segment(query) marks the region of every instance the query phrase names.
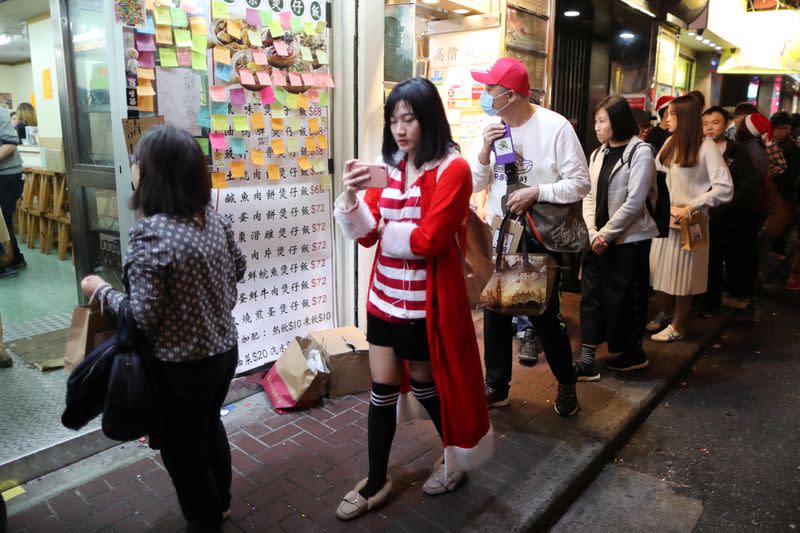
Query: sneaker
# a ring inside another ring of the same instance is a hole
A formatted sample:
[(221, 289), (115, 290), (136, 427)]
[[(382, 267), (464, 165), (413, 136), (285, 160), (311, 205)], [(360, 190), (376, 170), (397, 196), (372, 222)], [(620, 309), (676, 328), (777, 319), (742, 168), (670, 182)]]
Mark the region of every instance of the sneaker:
[(554, 405), (554, 409), (557, 414), (564, 417), (568, 417), (574, 415), (578, 410), (578, 402), (575, 384), (564, 384), (558, 383), (557, 397)]
[(637, 354), (632, 354), (624, 352), (607, 361), (606, 368), (617, 371), (623, 372), (647, 368), (649, 365), (649, 361), (643, 351), (640, 350)]
[(523, 336), (520, 342), (519, 355), (519, 362), (524, 366), (534, 366), (538, 361), (538, 356), (536, 348), (536, 338), (534, 333), (531, 329), (527, 329), (523, 332)]
[(784, 290), (791, 291), (796, 291), (800, 290), (800, 277), (790, 277), (783, 286)]
[(596, 365), (597, 364), (587, 364), (581, 361), (575, 365), (575, 372), (577, 381), (582, 382), (596, 382), (600, 381), (601, 377)]
[(16, 271), (15, 271), (9, 267), (4, 268), (0, 269), (0, 279), (17, 277), (16, 276), (18, 275)]
[(686, 334), (683, 332), (679, 332), (670, 324), (660, 332), (655, 334), (651, 336), (651, 339), (656, 342), (663, 342), (667, 343), (682, 340)]
[[(747, 298), (739, 298), (733, 297), (723, 296), (722, 301), (722, 305), (730, 308), (740, 310), (744, 310), (748, 308), (751, 304), (751, 300)], [(798, 289), (794, 290), (800, 290), (800, 279), (798, 282)]]
[(673, 316), (664, 312), (659, 312), (657, 316), (646, 325), (646, 331), (653, 333), (661, 330), (672, 320)]
[(497, 391), (488, 385), (485, 385), (485, 392), (486, 396), (487, 404), (489, 408), (496, 407), (500, 407), (507, 406), (509, 403), (508, 392), (501, 394)]

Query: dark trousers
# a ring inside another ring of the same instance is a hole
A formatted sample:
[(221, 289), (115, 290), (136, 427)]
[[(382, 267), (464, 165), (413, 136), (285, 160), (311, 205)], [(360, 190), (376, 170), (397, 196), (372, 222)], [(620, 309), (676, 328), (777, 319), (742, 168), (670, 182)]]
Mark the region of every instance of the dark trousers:
[(222, 513), (231, 506), (231, 454), (226, 432), (220, 418), (220, 412), (238, 361), (238, 347), (228, 352), (193, 362), (179, 363), (155, 362), (153, 371), (161, 418), (159, 428), (151, 438), (160, 449), (164, 464), (172, 479), (184, 517), (189, 524), (188, 531), (221, 531)]
[[(552, 372), (560, 384), (574, 384), (576, 380), (572, 363), (572, 350), (566, 326), (561, 319), (560, 306), (560, 272), (556, 277), (553, 294), (550, 300), (548, 308), (543, 315), (529, 317), (542, 344), (546, 358)], [(512, 316), (501, 315), (485, 308), (484, 313), (484, 357), (486, 369), (486, 384), (500, 393), (508, 392), (512, 375), (512, 341), (511, 328)]]
[(589, 345), (597, 345), (607, 341), (609, 353), (636, 352), (640, 350), (644, 333), (649, 290), (649, 278), (650, 272), (649, 261), (651, 240), (637, 242), (610, 246), (601, 256), (591, 251), (584, 255), (582, 274), (582, 297), (580, 307), (582, 342)]
[(711, 217), (709, 228), (710, 236), (708, 287), (704, 302), (710, 309), (720, 305), (723, 291), (726, 286), (730, 295), (737, 298), (749, 298), (753, 296), (758, 269), (758, 240), (759, 220), (757, 216), (745, 213), (734, 216)]
[(2, 209), (4, 219), (10, 235), (14, 257), (14, 262), (18, 262), (21, 257), (13, 224), (13, 216), (16, 209), (16, 202), (21, 197), (23, 188), (22, 173), (15, 174), (4, 174), (0, 175), (0, 209)]

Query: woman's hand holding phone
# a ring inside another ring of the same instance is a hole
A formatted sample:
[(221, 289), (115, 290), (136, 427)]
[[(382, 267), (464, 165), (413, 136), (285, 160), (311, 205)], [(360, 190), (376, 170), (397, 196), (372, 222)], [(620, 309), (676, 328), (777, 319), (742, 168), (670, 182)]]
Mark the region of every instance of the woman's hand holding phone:
[(364, 188), (363, 184), (370, 179), (369, 170), (365, 165), (356, 159), (352, 159), (345, 162), (342, 182), (344, 189), (346, 204), (348, 208), (356, 204), (357, 199), (356, 193)]

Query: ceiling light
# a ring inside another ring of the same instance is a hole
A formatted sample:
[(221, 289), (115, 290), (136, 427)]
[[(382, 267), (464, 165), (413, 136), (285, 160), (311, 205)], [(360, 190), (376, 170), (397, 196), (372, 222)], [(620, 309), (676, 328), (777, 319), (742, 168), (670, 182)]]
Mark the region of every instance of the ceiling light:
[(3, 46), (10, 43), (12, 39), (9, 35), (5, 34), (0, 34), (0, 46)]
[(722, 47), (718, 45), (714, 48), (719, 51), (720, 50), (722, 50)]
[(564, 16), (567, 17), (576, 17), (580, 16), (580, 12), (576, 10), (569, 10), (564, 12)]
[(708, 39), (704, 39), (702, 40), (703, 44), (709, 44), (710, 42), (710, 40)]
[(435, 4), (439, 2), (439, 0), (423, 0), (423, 3), (428, 4)]
[(716, 43), (712, 42), (711, 43), (710, 41), (709, 45), (712, 49), (713, 48), (717, 46)]
[(459, 9), (455, 9), (452, 11), (456, 14), (460, 14), (461, 15), (470, 13), (470, 11), (469, 9), (465, 9), (461, 8)]
[(702, 41), (703, 39), (704, 38), (700, 35), (698, 35), (694, 38), (698, 41)]
[(629, 32), (624, 32), (619, 35), (620, 38), (628, 40), (632, 39), (636, 36), (633, 33)]
[(697, 34), (693, 31), (689, 31), (688, 34), (688, 36), (692, 37), (696, 35)]

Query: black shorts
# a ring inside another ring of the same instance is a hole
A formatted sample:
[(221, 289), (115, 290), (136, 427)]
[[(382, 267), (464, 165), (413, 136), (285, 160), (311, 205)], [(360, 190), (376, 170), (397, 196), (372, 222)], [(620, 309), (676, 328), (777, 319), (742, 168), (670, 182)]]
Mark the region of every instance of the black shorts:
[(425, 319), (417, 320), (410, 322), (389, 322), (367, 312), (367, 341), (375, 345), (393, 348), (397, 358), (414, 361), (430, 361), (430, 356)]

